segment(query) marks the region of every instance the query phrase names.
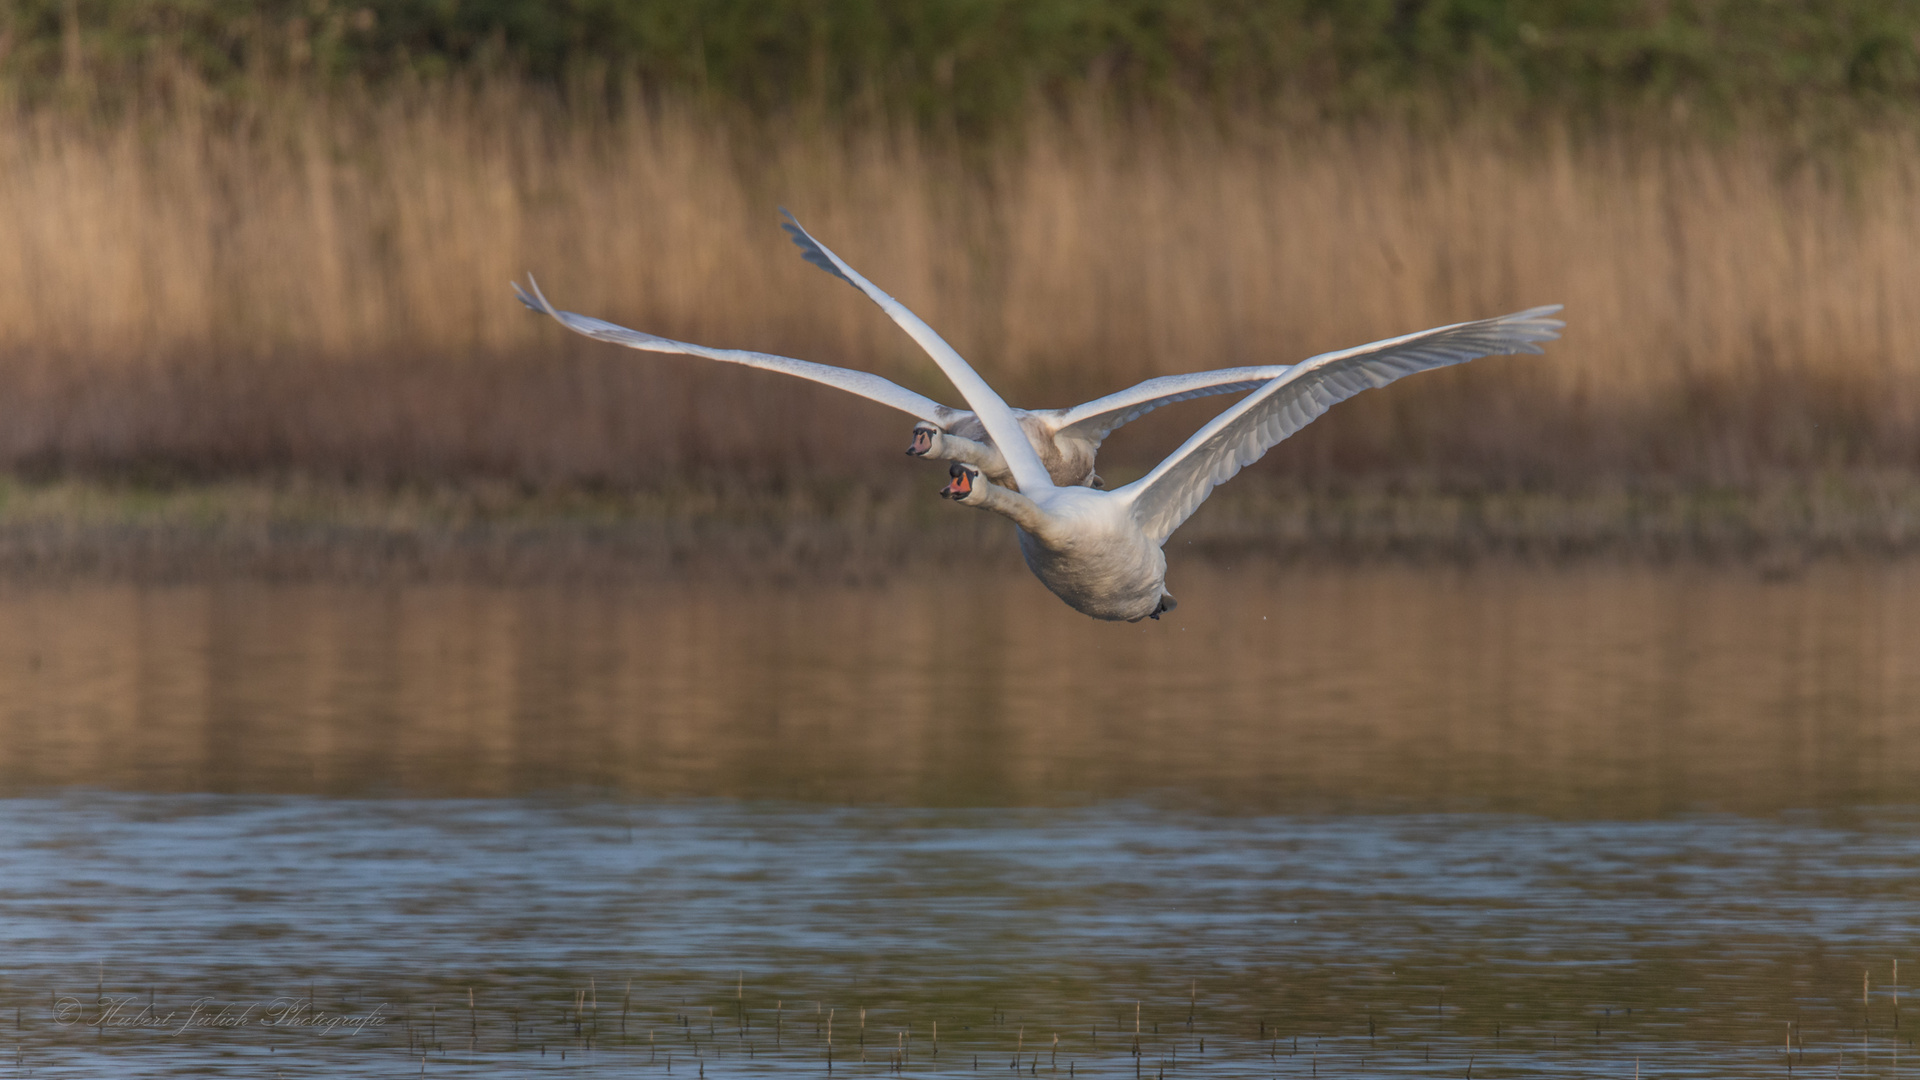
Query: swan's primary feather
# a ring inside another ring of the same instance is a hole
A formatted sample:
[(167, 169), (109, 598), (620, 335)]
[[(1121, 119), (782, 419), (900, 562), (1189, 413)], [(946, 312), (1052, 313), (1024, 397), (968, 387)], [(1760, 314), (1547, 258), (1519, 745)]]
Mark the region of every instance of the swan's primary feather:
[(1085, 439), (1097, 445), (1116, 429), (1164, 405), (1200, 397), (1240, 392), (1255, 389), (1291, 369), (1291, 364), (1224, 369), (1157, 377), (1123, 390), (1053, 414), (1057, 435)]
[(1010, 406), (932, 328), (902, 304), (872, 284), (804, 230), (794, 218), (783, 210), (787, 231), (812, 264), (824, 266), (863, 292), (926, 351), (960, 392), (1006, 460), (1011, 473), (1021, 491), (1032, 493), (1054, 486), (1045, 467), (1027, 439)]
[(802, 228), (789, 212), (782, 207), (780, 211), (784, 219), (781, 227), (790, 237), (793, 243), (802, 250), (805, 261), (829, 273), (857, 289), (862, 287), (839, 268), (835, 259)]
[(1341, 400), (1415, 372), (1456, 364), (1487, 355), (1542, 352), (1538, 343), (1556, 338), (1565, 323), (1549, 317), (1561, 308), (1554, 304), (1492, 319), (1451, 325), (1313, 357), (1279, 375), (1200, 429), (1142, 479), (1112, 493), (1130, 501), (1134, 520), (1155, 543), (1163, 543), (1201, 504), (1215, 488)]
[(784, 373), (841, 389), (897, 409), (943, 427), (955, 420), (956, 411), (874, 374), (754, 351), (712, 348), (663, 338), (594, 318), (553, 308), (529, 275), (530, 293), (515, 282), (513, 287), (520, 301), (531, 309), (549, 315), (565, 327), (584, 336), (640, 350), (667, 353), (679, 353)]

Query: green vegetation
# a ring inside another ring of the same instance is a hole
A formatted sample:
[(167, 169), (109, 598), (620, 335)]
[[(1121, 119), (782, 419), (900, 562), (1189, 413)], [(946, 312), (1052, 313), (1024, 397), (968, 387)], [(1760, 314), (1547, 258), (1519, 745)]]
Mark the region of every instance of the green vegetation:
[[(982, 514), (963, 514), (928, 497), (927, 485), (716, 492), (698, 487), (617, 496), (476, 482), (414, 487), (236, 480), (162, 486), (74, 478), (48, 482), (0, 481), (0, 579), (104, 574), (138, 580), (244, 577), (331, 580), (611, 581), (708, 574), (731, 582), (820, 578), (867, 581), (913, 565), (1019, 566), (1001, 521)], [(1749, 560), (1767, 577), (1795, 577), (1815, 558), (1909, 556), (1920, 551), (1920, 483), (1909, 473), (1893, 472), (1784, 478), (1747, 488), (1603, 488), (1580, 492), (1462, 491), (1377, 484), (1322, 491), (1248, 476), (1214, 498), (1179, 535), (1179, 559), (1233, 565), (1252, 559), (1327, 561), (1508, 558), (1539, 561), (1604, 557), (1635, 562), (1686, 558)]]
[(1920, 6), (1904, 0), (1338, 0), (803, 0), (772, 4), (754, 0), (381, 0), (364, 4), (295, 0), (16, 0), (0, 18), (0, 69), (30, 97), (86, 82), (126, 89), (190, 69), (208, 84), (232, 88), (268, 76), (370, 83), (473, 71), (512, 71), (572, 89), (623, 87), (691, 94), (764, 112), (806, 104), (985, 128), (1017, 114), (1036, 95), (1066, 96), (1088, 86), (1135, 105), (1178, 100), (1319, 114), (1362, 112), (1414, 104), (1502, 103), (1602, 111), (1645, 105), (1707, 117), (1745, 111), (1908, 108), (1920, 100)]

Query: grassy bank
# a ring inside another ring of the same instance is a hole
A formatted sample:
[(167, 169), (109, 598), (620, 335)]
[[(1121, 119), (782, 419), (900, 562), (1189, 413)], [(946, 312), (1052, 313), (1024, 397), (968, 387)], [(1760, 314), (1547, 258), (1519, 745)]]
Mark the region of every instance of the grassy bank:
[[(845, 286), (805, 265), (775, 227), (774, 206), (790, 205), (820, 236), (938, 327), (1018, 404), (1067, 404), (1160, 372), (1285, 360), (1421, 327), (1564, 301), (1570, 330), (1543, 358), (1495, 359), (1410, 380), (1343, 405), (1256, 467), (1261, 476), (1314, 488), (1394, 481), (1577, 492), (1610, 485), (1749, 489), (1770, 477), (1903, 469), (1920, 462), (1920, 263), (1920, 135), (1896, 126), (1865, 135), (1848, 153), (1807, 159), (1763, 131), (1704, 142), (1541, 124), (1178, 125), (1067, 111), (1035, 114), (1019, 139), (985, 146), (925, 138), (909, 126), (719, 122), (698, 107), (657, 104), (586, 116), (515, 80), (368, 96), (267, 95), (236, 117), (228, 105), (180, 100), (107, 118), (54, 108), (25, 111), (0, 135), (0, 468), (15, 475), (209, 479), (296, 475), (375, 484), (505, 482), (546, 490), (671, 491), (693, 484), (810, 485), (890, 477), (908, 426), (903, 416), (776, 378), (576, 340), (512, 302), (507, 279), (532, 270), (559, 304), (667, 335), (866, 367), (948, 400), (955, 396), (899, 331)], [(1103, 453), (1109, 469), (1141, 468), (1211, 414), (1207, 403), (1170, 409), (1120, 433)]]
[[(529, 493), (507, 486), (376, 491), (363, 486), (229, 482), (162, 489), (69, 481), (0, 485), (0, 575), (11, 579), (103, 577), (148, 581), (240, 578), (391, 581), (433, 579), (503, 582), (596, 582), (684, 578), (770, 583), (799, 579), (868, 583), (937, 566), (1021, 570), (1008, 527), (997, 519), (946, 505), (920, 487), (712, 491), (702, 488), (634, 498), (580, 493)], [(1747, 489), (1600, 489), (1581, 493), (1356, 487), (1335, 492), (1261, 484), (1219, 494), (1169, 544), (1170, 562), (1438, 560), (1744, 560), (1766, 576), (1794, 575), (1814, 559), (1903, 556), (1920, 552), (1920, 481), (1906, 473), (1779, 479)]]

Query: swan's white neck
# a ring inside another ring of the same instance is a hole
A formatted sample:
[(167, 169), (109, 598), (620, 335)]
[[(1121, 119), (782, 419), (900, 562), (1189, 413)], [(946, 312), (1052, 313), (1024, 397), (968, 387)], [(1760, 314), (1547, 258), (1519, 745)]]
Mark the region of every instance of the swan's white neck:
[(957, 461), (974, 467), (1001, 483), (1011, 483), (1011, 473), (1004, 457), (996, 447), (971, 439), (941, 432), (932, 437), (931, 447), (926, 456), (940, 460)]
[(1052, 530), (1053, 520), (1029, 497), (996, 484), (981, 475), (974, 479), (972, 492), (960, 502), (966, 505), (995, 512), (1010, 519), (1028, 532), (1044, 539)]

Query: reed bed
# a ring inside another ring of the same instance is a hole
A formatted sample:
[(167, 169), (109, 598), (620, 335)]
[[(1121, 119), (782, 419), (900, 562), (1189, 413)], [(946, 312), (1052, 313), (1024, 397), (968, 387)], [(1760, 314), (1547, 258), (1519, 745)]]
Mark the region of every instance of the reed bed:
[[(889, 411), (773, 377), (584, 343), (514, 304), (506, 282), (531, 270), (559, 304), (666, 335), (865, 367), (951, 400), (934, 368), (868, 303), (801, 261), (775, 226), (780, 204), (941, 330), (1017, 403), (1064, 404), (1161, 372), (1288, 359), (1430, 325), (1564, 301), (1570, 330), (1548, 353), (1425, 376), (1338, 409), (1257, 472), (1321, 485), (1381, 474), (1443, 485), (1582, 486), (1621, 480), (1750, 485), (1775, 474), (1910, 468), (1919, 458), (1920, 135), (1900, 129), (1862, 135), (1847, 150), (1807, 156), (1763, 131), (1708, 140), (1578, 130), (1563, 123), (1272, 125), (1200, 116), (1131, 120), (1094, 109), (1037, 110), (1016, 137), (972, 143), (881, 124), (730, 119), (691, 105), (639, 100), (589, 116), (515, 80), (358, 95), (265, 94), (238, 106), (185, 82), (111, 118), (60, 105), (13, 108), (0, 140), (0, 469), (185, 476), (291, 472), (384, 480), (499, 477), (530, 485), (653, 489), (713, 476), (761, 487), (805, 480), (924, 478), (898, 459), (908, 422)], [(1109, 447), (1110, 471), (1141, 468), (1209, 413), (1202, 403), (1148, 419)]]

